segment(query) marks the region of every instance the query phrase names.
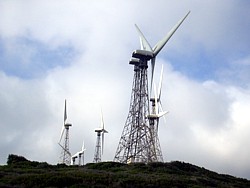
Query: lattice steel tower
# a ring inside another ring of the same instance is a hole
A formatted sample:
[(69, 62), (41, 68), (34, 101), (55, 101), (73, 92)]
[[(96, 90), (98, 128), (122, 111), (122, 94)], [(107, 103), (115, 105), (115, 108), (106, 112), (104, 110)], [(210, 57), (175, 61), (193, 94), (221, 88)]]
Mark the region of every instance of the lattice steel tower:
[[(140, 36), (141, 48), (140, 50), (136, 50), (132, 53), (132, 57), (129, 63), (134, 66), (134, 75), (130, 105), (129, 112), (118, 146), (115, 154), (114, 161), (123, 163), (138, 162), (145, 162), (143, 163), (163, 161), (162, 153), (160, 148), (158, 135), (157, 130), (159, 117), (154, 116), (157, 114), (150, 113), (149, 105), (148, 78), (147, 72), (148, 66), (148, 61), (151, 60), (151, 75), (150, 94), (152, 89), (153, 77), (155, 63), (155, 59), (157, 55), (188, 15), (191, 12), (188, 12), (172, 29), (167, 35), (152, 48), (138, 27), (136, 26), (138, 32)], [(154, 108), (153, 105), (154, 101), (151, 106)]]
[[(96, 163), (101, 162), (101, 155), (103, 154), (104, 148), (104, 134), (107, 133), (108, 133), (108, 131), (104, 129), (104, 123), (102, 111), (101, 112), (101, 126), (100, 128), (96, 128), (95, 131), (97, 133), (97, 137), (95, 149), (94, 158), (93, 162)], [(102, 140), (101, 142), (101, 138), (102, 136)]]
[(64, 163), (68, 165), (70, 165), (71, 161), (71, 154), (69, 150), (69, 127), (73, 125), (71, 124), (65, 124), (65, 134), (64, 143), (63, 147), (64, 147), (62, 150), (62, 163)]
[(94, 158), (93, 162), (96, 163), (101, 162), (101, 131), (96, 131), (97, 133), (97, 137), (95, 149)]
[(161, 103), (160, 96), (161, 98), (161, 92), (163, 73), (163, 64), (162, 67), (160, 79), (158, 90), (156, 90), (156, 87), (154, 83), (154, 98), (150, 98), (151, 106), (151, 112), (148, 116), (150, 128), (152, 131), (153, 136), (154, 140), (155, 150), (159, 162), (163, 162), (163, 158), (160, 145), (158, 134), (159, 121), (160, 117), (164, 116), (164, 115), (169, 112), (163, 110)]
[(153, 56), (152, 52), (148, 57), (147, 54), (143, 55), (143, 53), (139, 59), (136, 55), (140, 53), (133, 53), (133, 57), (137, 57), (138, 59), (131, 59), (130, 64), (134, 65), (134, 77), (132, 90), (130, 107), (128, 116), (122, 134), (116, 153), (114, 160), (120, 162), (124, 163), (135, 162), (148, 162), (157, 161), (157, 157), (154, 148), (154, 140), (152, 132), (150, 129), (148, 120), (147, 116), (149, 113), (148, 81), (147, 72), (148, 65), (147, 63)]
[[(63, 164), (70, 165), (71, 163), (71, 154), (69, 150), (69, 127), (73, 126), (71, 125), (73, 124), (66, 123), (67, 117), (66, 105), (66, 101), (65, 99), (65, 103), (64, 118), (64, 125), (63, 125), (61, 133), (59, 142), (58, 143), (62, 150), (61, 149), (60, 163), (65, 163)], [(61, 141), (63, 137), (64, 135), (64, 141), (62, 145), (61, 142)]]

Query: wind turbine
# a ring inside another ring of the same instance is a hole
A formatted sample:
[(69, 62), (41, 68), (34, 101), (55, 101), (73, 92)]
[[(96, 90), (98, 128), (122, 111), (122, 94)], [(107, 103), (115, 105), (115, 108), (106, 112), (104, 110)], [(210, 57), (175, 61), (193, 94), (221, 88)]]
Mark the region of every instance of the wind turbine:
[(164, 115), (168, 113), (168, 111), (163, 111), (161, 100), (161, 91), (162, 87), (163, 73), (163, 64), (162, 66), (160, 77), (160, 79), (158, 89), (157, 91), (156, 87), (154, 83), (154, 98), (150, 98), (150, 100), (152, 103), (152, 109), (151, 114), (147, 117), (151, 118), (156, 119), (157, 123), (156, 121), (156, 130), (158, 131), (159, 118), (163, 116), (166, 122), (165, 117)]
[(64, 113), (64, 121), (61, 131), (60, 138), (58, 143), (61, 143), (62, 138), (65, 130), (65, 128), (67, 117), (67, 113), (66, 102), (66, 98), (65, 100)]
[[(96, 133), (97, 131), (97, 138), (95, 152), (94, 157), (94, 161), (92, 161), (96, 163), (101, 162), (101, 155), (103, 154), (104, 148), (104, 134), (107, 133), (108, 133), (108, 131), (104, 129), (104, 127), (103, 114), (101, 110), (101, 126), (100, 128), (96, 128), (95, 131)], [(102, 140), (101, 142), (101, 138), (102, 136)]]
[[(64, 123), (62, 127), (60, 138), (59, 142), (58, 143), (61, 148), (62, 148), (61, 155), (60, 160), (61, 158), (61, 163), (63, 163), (69, 165), (70, 165), (71, 157), (71, 153), (69, 151), (69, 127), (73, 125), (72, 124), (66, 123), (67, 117), (66, 102), (66, 98), (65, 100), (64, 117)], [(64, 142), (62, 145), (61, 143), (63, 136), (64, 134)]]
[(81, 166), (81, 162), (82, 160), (82, 165), (84, 165), (84, 153), (86, 149), (84, 145), (84, 140), (82, 146), (81, 151), (78, 152), (79, 160), (79, 166)]
[[(176, 24), (165, 36), (162, 40), (161, 40), (152, 48), (148, 41), (147, 41), (145, 37), (137, 25), (135, 25), (136, 28), (139, 34), (140, 38), (141, 50), (135, 50), (131, 56), (135, 58), (139, 58), (142, 56), (140, 55), (145, 55), (145, 51), (147, 51), (147, 55), (150, 60), (151, 58), (151, 77), (150, 92), (151, 94), (152, 88), (152, 87), (154, 71), (156, 57), (161, 50), (172, 36), (179, 27), (190, 13), (190, 11)], [(134, 59), (132, 58), (132, 62)]]
[(163, 158), (161, 150), (160, 143), (158, 135), (159, 119), (163, 116), (165, 119), (164, 115), (168, 113), (167, 111), (163, 111), (160, 98), (161, 98), (162, 79), (163, 77), (163, 64), (162, 66), (160, 78), (158, 89), (158, 92), (155, 83), (154, 84), (154, 97), (149, 99), (152, 105), (151, 113), (146, 117), (150, 120), (149, 121), (150, 132), (152, 139), (153, 145), (151, 149), (152, 151), (156, 153), (158, 161), (163, 161)]
[(71, 165), (75, 165), (75, 161), (77, 157), (78, 159), (79, 152), (78, 152), (72, 156), (71, 157)]
[[(154, 88), (155, 94), (154, 99), (153, 99), (155, 107), (154, 108), (154, 113), (149, 113), (149, 107), (150, 97), (152, 93), (153, 85), (154, 70), (156, 57), (161, 50), (186, 18), (190, 12), (190, 10), (170, 31), (169, 33), (152, 48), (137, 25), (136, 24), (136, 28), (139, 34), (141, 47), (140, 49), (133, 51), (129, 64), (134, 66), (134, 72), (131, 97), (129, 111), (115, 155), (114, 161), (118, 162), (127, 163), (131, 161), (134, 162), (163, 162), (163, 159), (160, 147), (155, 140), (159, 140), (158, 139), (155, 128), (156, 128), (156, 121), (163, 114), (159, 111), (158, 104), (158, 99), (161, 94), (158, 90), (159, 95)], [(148, 61), (151, 61), (151, 82), (152, 83), (148, 84)], [(150, 94), (149, 91), (149, 84), (150, 86)]]
[(152, 105), (151, 113), (146, 117), (148, 117), (151, 129), (151, 132), (154, 138), (154, 139), (158, 139), (158, 132), (159, 120), (163, 115), (165, 122), (165, 115), (169, 112), (167, 111), (163, 111), (162, 105), (161, 102), (161, 90), (162, 86), (163, 72), (163, 64), (162, 67), (160, 76), (160, 80), (159, 82), (158, 91), (154, 82), (154, 97), (150, 98), (150, 101)]

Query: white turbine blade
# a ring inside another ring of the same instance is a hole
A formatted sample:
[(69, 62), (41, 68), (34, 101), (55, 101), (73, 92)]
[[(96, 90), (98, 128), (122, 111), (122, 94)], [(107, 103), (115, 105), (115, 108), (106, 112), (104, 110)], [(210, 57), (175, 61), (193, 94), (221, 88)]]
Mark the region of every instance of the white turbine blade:
[(64, 124), (61, 131), (59, 142), (60, 143), (62, 139), (64, 132), (65, 128), (65, 124), (67, 117), (66, 104), (66, 100), (65, 98), (65, 102), (64, 115)]
[(77, 153), (76, 153), (71, 157), (74, 158), (74, 157), (77, 158), (79, 154), (79, 153), (78, 151)]
[(158, 97), (157, 97), (160, 102), (161, 92), (162, 85), (163, 75), (163, 64), (162, 66), (160, 78), (158, 89)]
[(65, 104), (64, 115), (64, 124), (65, 124), (67, 117), (66, 102), (66, 98), (65, 100)]
[(61, 143), (61, 142), (64, 132), (65, 129), (64, 124), (61, 131), (59, 143)]
[(104, 124), (103, 115), (102, 108), (101, 110), (101, 129), (104, 130)]
[(135, 26), (139, 34), (141, 47), (141, 50), (144, 50), (151, 51), (152, 53), (152, 49), (150, 45), (141, 31), (137, 25), (135, 23)]
[(83, 139), (82, 150), (80, 151), (84, 151), (85, 147), (84, 145), (84, 141)]
[(155, 61), (155, 58), (152, 58), (151, 61), (151, 80), (150, 91), (150, 95), (152, 91), (153, 78), (154, 74)]
[(164, 118), (164, 114), (165, 115), (169, 112), (167, 111), (163, 111), (165, 112), (160, 112), (158, 115), (158, 117), (162, 117), (163, 116)]
[[(164, 112), (161, 104), (161, 100), (159, 104), (159, 105), (161, 109), (161, 112)], [(165, 124), (166, 122), (165, 114), (163, 116), (164, 120)], [(168, 110), (166, 114), (170, 112)]]
[(157, 55), (168, 41), (179, 27), (186, 18), (189, 15), (190, 11), (175, 25), (165, 37), (154, 46), (153, 51), (155, 56)]

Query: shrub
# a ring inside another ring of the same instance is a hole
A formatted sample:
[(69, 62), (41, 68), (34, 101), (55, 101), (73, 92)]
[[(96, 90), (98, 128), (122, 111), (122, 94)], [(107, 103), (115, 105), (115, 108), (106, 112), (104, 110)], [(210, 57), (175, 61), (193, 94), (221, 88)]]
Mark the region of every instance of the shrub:
[(7, 165), (18, 164), (16, 163), (24, 162), (28, 162), (28, 161), (25, 157), (12, 154), (11, 153), (8, 157), (7, 161)]

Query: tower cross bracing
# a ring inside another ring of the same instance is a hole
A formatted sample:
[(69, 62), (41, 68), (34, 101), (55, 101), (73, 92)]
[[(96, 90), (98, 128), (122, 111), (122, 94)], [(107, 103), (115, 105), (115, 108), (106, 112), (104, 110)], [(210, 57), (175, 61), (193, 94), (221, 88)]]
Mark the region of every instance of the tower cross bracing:
[[(141, 49), (133, 51), (132, 57), (129, 63), (134, 66), (134, 74), (130, 104), (129, 112), (122, 133), (117, 149), (115, 154), (114, 161), (123, 163), (140, 162), (148, 163), (149, 162), (163, 162), (163, 158), (160, 146), (158, 135), (158, 130), (159, 118), (162, 116), (155, 112), (159, 110), (155, 108), (158, 102), (155, 95), (155, 100), (151, 100), (152, 104), (152, 112), (150, 113), (149, 107), (150, 99), (149, 95), (151, 94), (153, 79), (155, 60), (157, 55), (182, 23), (186, 18), (190, 12), (190, 10), (170, 31), (167, 35), (152, 48), (138, 27), (136, 26), (138, 32), (140, 37)], [(148, 62), (151, 59), (151, 76), (150, 93), (148, 87), (148, 74), (147, 76)]]
[(130, 107), (129, 112), (122, 134), (117, 150), (116, 155), (114, 160), (125, 163), (134, 162), (149, 162), (157, 160), (157, 157), (154, 148), (154, 143), (153, 135), (150, 128), (147, 116), (149, 113), (148, 82), (147, 71), (148, 66), (146, 59), (142, 59), (137, 62), (132, 61), (129, 63), (134, 65), (134, 75)]

